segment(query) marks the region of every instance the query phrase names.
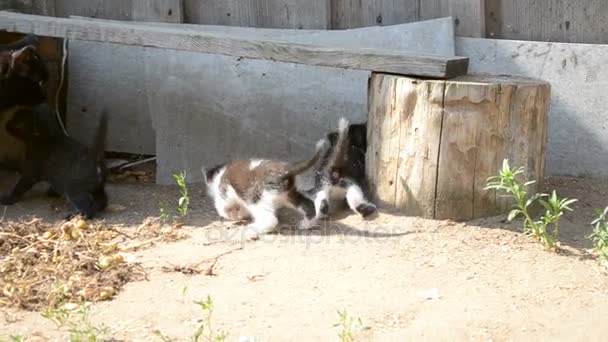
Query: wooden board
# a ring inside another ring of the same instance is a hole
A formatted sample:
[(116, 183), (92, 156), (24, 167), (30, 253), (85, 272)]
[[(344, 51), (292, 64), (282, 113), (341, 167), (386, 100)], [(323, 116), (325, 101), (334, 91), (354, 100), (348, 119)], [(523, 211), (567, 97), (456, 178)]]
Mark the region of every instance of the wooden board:
[(427, 19), (448, 16), (452, 16), (454, 20), (456, 35), (460, 36), (475, 37), (485, 37), (486, 30), (485, 25), (485, 0), (420, 0), (420, 19)]
[(333, 29), (344, 29), (380, 25), (389, 25), (405, 23), (416, 21), (419, 19), (419, 4), (420, 0), (331, 0), (331, 23)]
[(599, 44), (608, 44), (608, 1), (602, 0), (548, 0), (540, 2), (535, 2), (528, 0), (493, 1), (487, 1), (486, 19), (487, 23), (487, 37), (506, 39)]
[(154, 22), (179, 23), (183, 23), (183, 0), (131, 0), (132, 4), (131, 17), (133, 21)]
[(366, 70), (399, 74), (441, 78), (448, 78), (467, 74), (468, 58), (464, 57), (425, 56), (415, 55), (397, 51), (366, 49), (349, 49), (291, 43), (279, 41), (256, 39), (246, 39), (236, 36), (214, 33), (194, 32), (178, 29), (110, 21), (96, 22), (78, 19), (69, 19), (0, 12), (0, 28), (13, 32), (33, 33), (37, 35), (115, 43), (130, 45), (154, 47), (269, 60), (319, 66)]
[(107, 19), (122, 20), (131, 20), (132, 8), (131, 0), (85, 0), (55, 0), (56, 16), (65, 17), (72, 15), (77, 15), (87, 17), (91, 17)]
[(213, 25), (219, 25), (253, 27), (278, 28), (313, 29), (326, 29), (330, 27), (330, 13), (329, 0), (302, 1), (298, 0), (250, 0), (246, 1), (238, 0), (185, 0), (185, 21), (189, 23)]
[(421, 80), (390, 75), (374, 74), (370, 83), (370, 107), (368, 125), (367, 169), (373, 194), (380, 205), (397, 210), (404, 214), (439, 219), (450, 219), (459, 221), (491, 216), (509, 211), (509, 203), (493, 191), (484, 190), (488, 178), (497, 174), (504, 159), (508, 159), (513, 167), (523, 166), (525, 171), (522, 180), (537, 180), (537, 184), (529, 187), (529, 193), (535, 193), (543, 180), (550, 85), (542, 81), (514, 77), (486, 76), (467, 76), (445, 81)]
[(14, 10), (23, 13), (54, 16), (55, 14), (55, 0), (37, 0), (33, 1), (13, 0), (0, 0), (0, 10)]

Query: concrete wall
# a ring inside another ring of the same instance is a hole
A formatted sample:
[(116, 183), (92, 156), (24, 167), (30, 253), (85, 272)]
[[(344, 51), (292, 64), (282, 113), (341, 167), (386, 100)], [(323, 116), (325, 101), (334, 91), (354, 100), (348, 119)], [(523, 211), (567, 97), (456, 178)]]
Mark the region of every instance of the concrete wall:
[(456, 38), (457, 55), (470, 57), (469, 73), (505, 74), (537, 78), (550, 82), (552, 87), (552, 95), (546, 163), (546, 175), (551, 176), (561, 175), (603, 177), (608, 177), (608, 45), (598, 45), (555, 43), (465, 38)]

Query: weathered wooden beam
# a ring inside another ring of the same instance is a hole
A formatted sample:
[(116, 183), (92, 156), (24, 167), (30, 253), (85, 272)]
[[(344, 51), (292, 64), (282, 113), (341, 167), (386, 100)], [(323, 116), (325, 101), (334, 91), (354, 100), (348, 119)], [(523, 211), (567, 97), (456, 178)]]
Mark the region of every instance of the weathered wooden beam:
[(160, 48), (207, 53), (319, 66), (366, 70), (379, 72), (439, 78), (450, 78), (466, 74), (468, 69), (468, 57), (452, 57), (429, 55), (418, 55), (406, 52), (370, 49), (351, 49), (292, 43), (275, 40), (244, 38), (234, 35), (216, 33), (195, 32), (173, 28), (114, 21), (96, 22), (82, 19), (60, 18), (12, 13), (0, 11), (0, 29), (12, 32), (32, 33), (37, 35)]

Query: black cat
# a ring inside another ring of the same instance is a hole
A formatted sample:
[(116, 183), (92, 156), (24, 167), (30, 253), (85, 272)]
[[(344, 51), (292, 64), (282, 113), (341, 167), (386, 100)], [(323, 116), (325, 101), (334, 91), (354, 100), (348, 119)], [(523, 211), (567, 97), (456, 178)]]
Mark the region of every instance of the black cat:
[[(54, 122), (50, 114), (48, 105), (44, 104), (31, 109), (25, 108), (18, 111), (7, 125), (7, 132), (27, 143), (24, 161), (14, 168), (20, 175), (20, 179), (8, 195), (0, 197), (0, 204), (7, 205), (16, 203), (20, 197), (37, 183), (43, 181), (49, 182), (51, 191), (64, 196), (72, 205), (75, 209), (75, 214), (91, 218), (107, 207), (108, 199), (105, 188), (108, 173), (104, 159), (104, 151), (107, 126), (107, 114), (105, 110), (102, 114), (92, 147), (88, 147), (64, 135)], [(69, 218), (74, 215), (70, 213)]]

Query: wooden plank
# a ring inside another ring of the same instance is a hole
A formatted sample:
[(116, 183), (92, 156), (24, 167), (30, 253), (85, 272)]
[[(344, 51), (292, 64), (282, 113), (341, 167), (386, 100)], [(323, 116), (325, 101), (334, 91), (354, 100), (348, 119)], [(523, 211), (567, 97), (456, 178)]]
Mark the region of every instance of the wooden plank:
[(77, 15), (86, 17), (90, 17), (106, 19), (123, 20), (131, 20), (132, 5), (130, 0), (88, 0), (84, 1), (80, 0), (55, 0), (56, 16), (67, 17), (70, 15)]
[(129, 45), (153, 47), (234, 56), (320, 66), (366, 70), (399, 74), (443, 78), (448, 78), (466, 74), (468, 67), (468, 57), (450, 57), (430, 55), (422, 56), (398, 51), (365, 49), (350, 49), (329, 47), (260, 39), (248, 39), (224, 34), (186, 31), (177, 29), (120, 22), (97, 22), (75, 19), (55, 18), (4, 12), (0, 12), (0, 28), (12, 32), (33, 33), (38, 35), (114, 43)]
[(255, 2), (251, 0), (247, 1), (237, 0), (184, 0), (184, 21), (188, 23), (200, 24), (219, 25), (253, 27), (257, 26), (256, 13), (256, 6)]
[(526, 0), (497, 1), (493, 0), (487, 2), (487, 29), (488, 37), (506, 39), (598, 44), (608, 44), (608, 1), (602, 0), (549, 0), (538, 2)]
[(485, 21), (485, 0), (460, 0), (456, 1), (450, 0), (420, 0), (420, 19), (428, 19), (449, 16), (453, 16), (456, 36), (479, 37), (485, 37), (486, 32)]
[(131, 17), (133, 21), (150, 22), (183, 23), (183, 0), (131, 0), (132, 4), (132, 13)]
[(331, 25), (333, 29), (344, 29), (380, 25), (389, 25), (405, 23), (416, 21), (419, 19), (419, 4), (420, 0), (331, 0)]
[(0, 0), (0, 10), (14, 10), (22, 13), (53, 16), (55, 15), (55, 0), (37, 0), (33, 1), (13, 0)]
[(186, 23), (251, 27), (309, 29), (328, 29), (330, 24), (330, 11), (329, 0), (302, 1), (298, 0), (250, 0), (246, 1), (238, 0), (185, 0), (185, 19)]
[(368, 149), (366, 155), (366, 170), (374, 199), (379, 205), (399, 209), (400, 213), (413, 216), (433, 217), (438, 156), (443, 112), (443, 98), (445, 81), (425, 81), (391, 75), (373, 74), (369, 86)]
[(268, 28), (283, 28), (306, 29), (330, 29), (330, 0), (314, 0), (310, 1), (292, 0), (255, 0), (256, 6), (256, 26)]

